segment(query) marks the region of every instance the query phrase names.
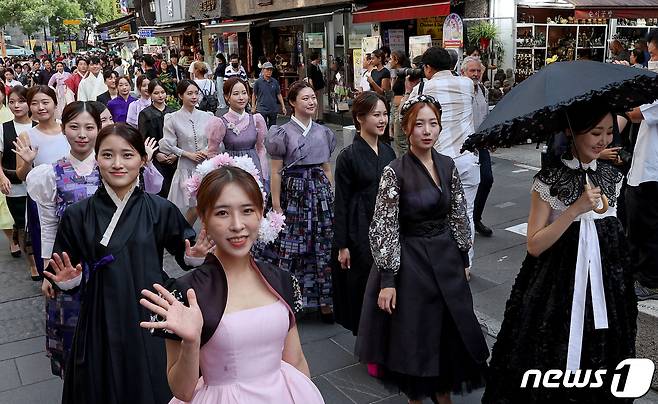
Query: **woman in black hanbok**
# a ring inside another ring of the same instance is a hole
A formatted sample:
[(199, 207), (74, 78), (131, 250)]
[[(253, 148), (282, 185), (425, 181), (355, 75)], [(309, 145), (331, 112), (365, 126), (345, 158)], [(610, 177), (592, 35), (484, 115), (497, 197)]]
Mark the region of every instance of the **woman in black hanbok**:
[[(152, 138), (159, 142), (163, 138), (164, 118), (166, 114), (175, 112), (175, 110), (166, 104), (167, 93), (162, 83), (159, 80), (155, 79), (149, 82), (148, 90), (151, 98), (151, 105), (147, 107), (138, 114), (138, 128), (144, 139), (148, 138)], [(175, 154), (168, 154), (156, 150), (153, 160), (154, 165), (164, 178), (162, 188), (158, 194), (164, 198), (168, 196), (174, 174), (176, 170), (176, 163), (178, 159)]]
[[(532, 187), (531, 205), (528, 221), (528, 252), (517, 277), (506, 305), (504, 319), (493, 350), (487, 386), (482, 400), (484, 404), (529, 403), (619, 403), (633, 400), (615, 398), (611, 392), (609, 378), (622, 360), (635, 356), (637, 307), (627, 243), (620, 222), (616, 216), (617, 201), (624, 176), (615, 166), (596, 160), (612, 141), (613, 115), (603, 106), (590, 103), (569, 109), (570, 125), (565, 121), (570, 146), (561, 158), (543, 168), (535, 177)], [(552, 368), (564, 372), (566, 376), (555, 377), (557, 388), (534, 387), (535, 375), (521, 389), (524, 373), (530, 369), (539, 369), (542, 373)], [(605, 370), (607, 374), (602, 387), (564, 388), (563, 381), (595, 382), (594, 371)]]
[(450, 392), (468, 390), (482, 385), (488, 352), (482, 331), (473, 311), (472, 298), (465, 272), (469, 264), (470, 233), (463, 190), (454, 162), (432, 149), (440, 133), (441, 106), (431, 97), (422, 95), (407, 101), (403, 107), (403, 128), (409, 139), (410, 150), (385, 168), (379, 187), (373, 220), (369, 234), (375, 265), (368, 280), (356, 345), (356, 354), (362, 362), (379, 364), (413, 403), (419, 403), (428, 396), (443, 404), (450, 403)]
[(63, 290), (76, 290), (79, 286), (82, 296), (81, 308), (64, 379), (62, 403), (97, 403), (120, 404), (126, 403), (157, 404), (168, 402), (172, 396), (167, 383), (166, 358), (163, 341), (151, 337), (147, 331), (140, 328), (139, 323), (149, 318), (148, 312), (138, 304), (141, 290), (163, 282), (168, 278), (163, 269), (163, 250), (169, 251), (183, 268), (186, 249), (191, 256), (205, 255), (209, 245), (200, 242), (191, 250), (187, 240), (194, 238), (194, 232), (175, 205), (156, 195), (146, 194), (138, 184), (140, 170), (146, 164), (147, 156), (142, 138), (138, 131), (124, 124), (116, 124), (104, 128), (99, 132), (95, 148), (102, 184), (93, 196), (70, 206), (64, 212), (56, 236), (51, 267), (54, 273), (47, 273), (47, 277)]
[(334, 313), (336, 321), (356, 335), (368, 276), (373, 263), (368, 236), (368, 230), (373, 217), (378, 185), (384, 168), (395, 159), (395, 153), (389, 145), (381, 142), (378, 138), (383, 135), (388, 122), (388, 112), (385, 99), (374, 92), (362, 92), (355, 100), (352, 109), (353, 118), (358, 131), (352, 144), (343, 149), (337, 157), (335, 175), (335, 199), (334, 246), (337, 251), (338, 259), (333, 261), (332, 277), (334, 284)]

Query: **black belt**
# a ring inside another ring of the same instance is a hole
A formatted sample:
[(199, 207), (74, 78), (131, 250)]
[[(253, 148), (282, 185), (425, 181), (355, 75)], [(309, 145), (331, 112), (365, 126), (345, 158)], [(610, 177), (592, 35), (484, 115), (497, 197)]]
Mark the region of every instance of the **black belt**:
[(446, 219), (442, 220), (434, 220), (417, 223), (400, 223), (400, 232), (402, 235), (414, 237), (430, 237), (438, 235), (445, 232), (448, 227), (448, 223)]

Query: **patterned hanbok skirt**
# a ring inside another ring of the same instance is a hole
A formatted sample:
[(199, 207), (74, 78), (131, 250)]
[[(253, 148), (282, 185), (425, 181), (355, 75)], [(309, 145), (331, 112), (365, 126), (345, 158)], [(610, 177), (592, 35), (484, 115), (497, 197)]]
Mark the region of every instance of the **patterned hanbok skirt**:
[(74, 294), (67, 294), (60, 291), (54, 299), (47, 299), (46, 308), (46, 347), (47, 353), (51, 360), (51, 370), (54, 375), (64, 377), (66, 364), (70, 353), (80, 308), (80, 296), (79, 292)]
[[(280, 203), (286, 218), (286, 226), (277, 240), (267, 246), (257, 245), (254, 252), (257, 258), (271, 263), (294, 274), (300, 282), (305, 308), (316, 308), (322, 306), (332, 306), (332, 288), (330, 262), (332, 243), (334, 214), (333, 210), (334, 198), (330, 183), (320, 165), (314, 166), (296, 166), (286, 169), (282, 175)], [(271, 196), (268, 201), (268, 207), (271, 208)]]

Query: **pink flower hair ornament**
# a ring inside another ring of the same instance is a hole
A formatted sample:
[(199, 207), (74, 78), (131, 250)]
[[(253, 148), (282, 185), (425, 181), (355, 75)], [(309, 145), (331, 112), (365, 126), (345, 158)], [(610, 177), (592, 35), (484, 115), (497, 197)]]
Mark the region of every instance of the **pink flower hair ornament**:
[[(204, 177), (211, 172), (223, 166), (231, 166), (239, 168), (252, 175), (256, 181), (263, 195), (263, 199), (266, 200), (266, 194), (258, 170), (250, 157), (245, 155), (233, 157), (226, 153), (222, 153), (197, 165), (196, 169), (192, 176), (186, 182), (187, 189), (191, 195), (196, 197), (200, 185)], [(259, 230), (259, 236), (258, 240), (266, 244), (273, 242), (278, 236), (285, 226), (285, 215), (274, 211), (269, 211), (261, 220)]]

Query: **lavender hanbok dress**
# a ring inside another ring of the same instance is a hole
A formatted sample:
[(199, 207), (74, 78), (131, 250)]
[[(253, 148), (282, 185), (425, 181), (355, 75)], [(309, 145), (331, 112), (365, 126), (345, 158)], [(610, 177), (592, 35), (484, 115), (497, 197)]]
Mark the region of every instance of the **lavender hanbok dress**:
[(209, 157), (217, 155), (221, 144), (224, 145), (225, 152), (232, 156), (239, 156), (246, 155), (251, 158), (265, 180), (269, 180), (269, 170), (264, 141), (267, 131), (267, 127), (264, 118), (259, 114), (254, 114), (244, 113), (240, 115), (230, 109), (228, 112), (221, 117), (214, 117), (209, 120), (206, 130), (208, 137), (208, 149)]
[(65, 97), (67, 88), (66, 81), (72, 75), (67, 72), (58, 73), (53, 74), (48, 82), (48, 86), (54, 88), (56, 93), (57, 99), (57, 105), (55, 115), (56, 119), (61, 119), (62, 114), (63, 110), (67, 103)]
[[(301, 283), (304, 307), (315, 308), (324, 306), (333, 307), (330, 261), (333, 233), (334, 207), (334, 197), (331, 185), (322, 168), (322, 164), (328, 162), (336, 146), (336, 136), (329, 128), (312, 122), (310, 127), (303, 129), (300, 123), (292, 120), (284, 125), (271, 127), (265, 141), (265, 146), (272, 160), (283, 160), (283, 169), (281, 178), (280, 199), (281, 208), (286, 217), (286, 226), (277, 240), (259, 250), (257, 254), (260, 258), (294, 274)], [(267, 203), (271, 206), (271, 197)]]

